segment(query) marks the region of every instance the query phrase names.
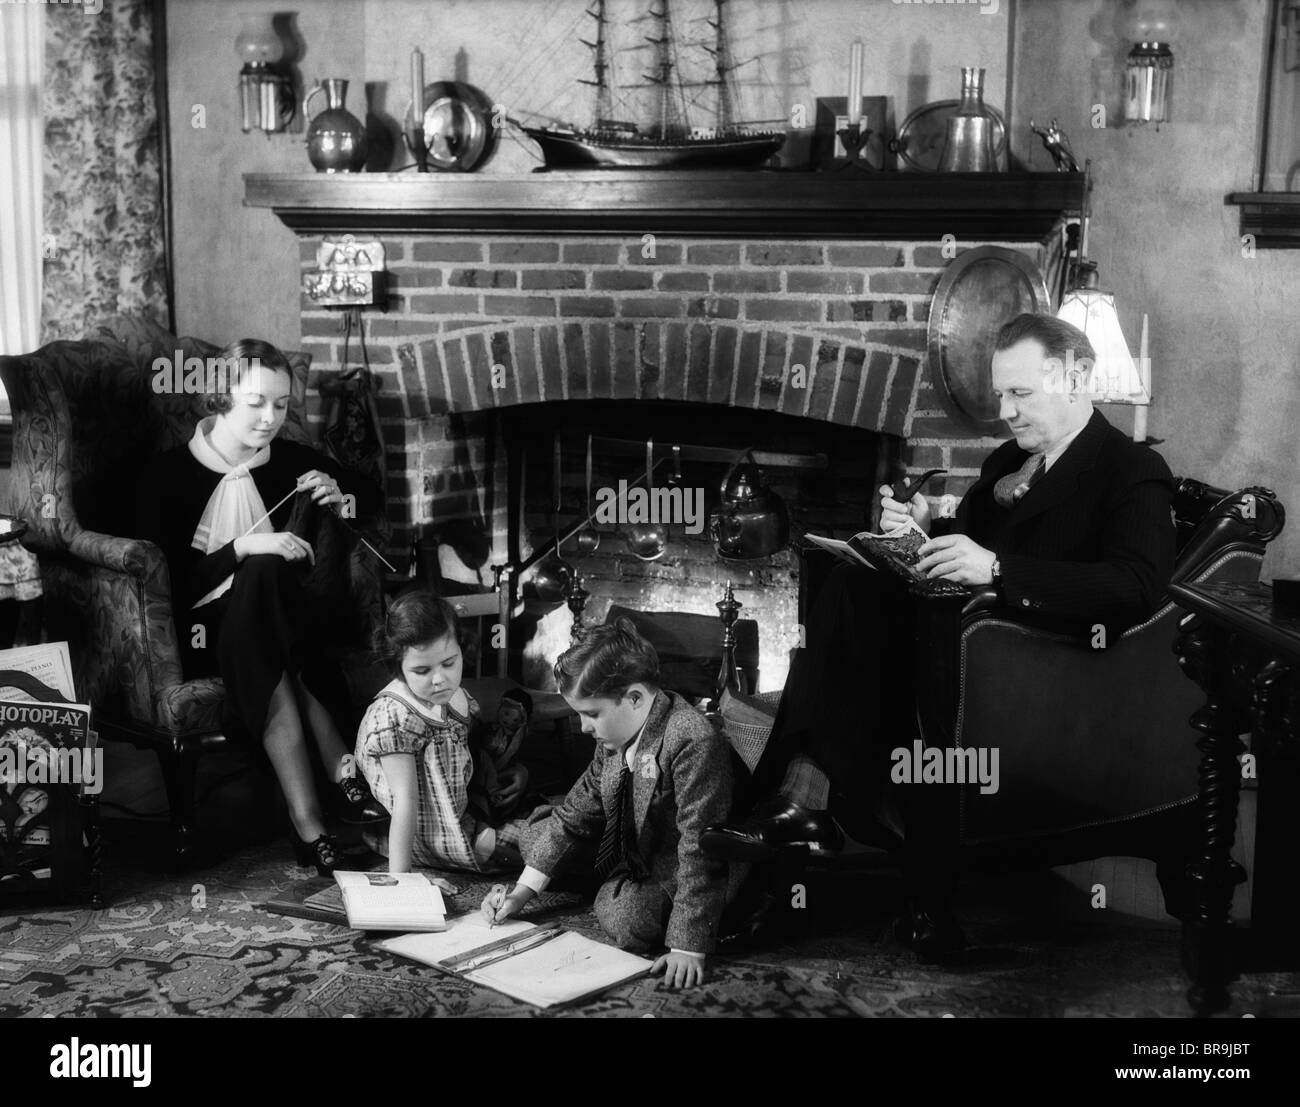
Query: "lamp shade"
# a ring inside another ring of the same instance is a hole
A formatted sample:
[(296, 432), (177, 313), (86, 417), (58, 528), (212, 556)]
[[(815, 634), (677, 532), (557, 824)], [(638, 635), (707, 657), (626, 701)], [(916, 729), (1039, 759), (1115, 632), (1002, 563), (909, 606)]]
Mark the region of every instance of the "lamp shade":
[(1112, 294), (1093, 287), (1077, 287), (1066, 293), (1057, 314), (1058, 318), (1075, 326), (1086, 334), (1096, 354), (1096, 361), (1084, 383), (1087, 391), (1096, 402), (1109, 403), (1146, 404), (1150, 402), (1149, 391), (1131, 355), (1120, 326)]
[(241, 17), (241, 25), (235, 41), (236, 53), (245, 64), (260, 65), (278, 62), (283, 56), (285, 46), (273, 26), (272, 13), (243, 13)]

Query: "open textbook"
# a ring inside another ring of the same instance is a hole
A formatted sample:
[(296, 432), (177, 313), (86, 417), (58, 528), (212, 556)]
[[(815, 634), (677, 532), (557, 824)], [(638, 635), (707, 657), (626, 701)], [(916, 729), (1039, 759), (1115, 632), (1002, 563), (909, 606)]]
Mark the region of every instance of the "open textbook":
[(516, 919), (491, 927), (478, 911), (448, 919), (446, 931), (434, 934), (411, 934), (383, 940), (376, 944), (384, 950), (420, 962), (542, 1008), (577, 1002), (647, 973), (653, 962), (562, 928), (556, 923), (539, 926)]
[(919, 550), (930, 537), (910, 518), (907, 524), (887, 534), (879, 534), (863, 531), (846, 540), (828, 538), (809, 533), (805, 536), (812, 542), (851, 563), (894, 573), (910, 581), (923, 581), (928, 578), (916, 566), (920, 559)]
[(446, 910), (440, 889), (422, 871), (393, 874), (385, 872), (355, 872), (336, 870), (333, 875), (341, 890), (348, 925), (362, 930), (439, 931), (446, 928)]

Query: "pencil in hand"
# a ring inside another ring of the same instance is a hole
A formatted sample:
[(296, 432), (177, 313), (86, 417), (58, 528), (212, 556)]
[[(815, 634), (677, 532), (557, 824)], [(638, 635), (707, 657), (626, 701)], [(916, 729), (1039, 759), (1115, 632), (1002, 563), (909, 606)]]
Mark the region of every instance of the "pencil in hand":
[(484, 901), (482, 909), (490, 928), (495, 927), (497, 920), (497, 913), (504, 904), (508, 894), (506, 886), (502, 884), (495, 884), (491, 889)]

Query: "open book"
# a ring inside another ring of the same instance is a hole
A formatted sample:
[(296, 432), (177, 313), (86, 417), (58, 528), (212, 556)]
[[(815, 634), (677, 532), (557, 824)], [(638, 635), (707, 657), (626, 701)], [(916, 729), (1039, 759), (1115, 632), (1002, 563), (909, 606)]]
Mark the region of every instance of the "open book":
[(540, 926), (516, 919), (491, 927), (479, 912), (449, 918), (445, 932), (433, 934), (409, 934), (377, 942), (380, 948), (474, 982), (542, 1008), (577, 1002), (647, 973), (653, 962), (562, 928), (556, 922)]
[(910, 581), (925, 581), (927, 576), (915, 567), (920, 558), (919, 549), (930, 537), (910, 518), (907, 524), (887, 534), (874, 534), (870, 532), (861, 532), (844, 541), (810, 534), (805, 535), (810, 541), (851, 563), (894, 573)]
[(385, 872), (353, 872), (336, 870), (334, 876), (341, 890), (348, 923), (353, 928), (366, 930), (439, 931), (446, 929), (446, 911), (440, 889), (422, 872), (392, 874)]

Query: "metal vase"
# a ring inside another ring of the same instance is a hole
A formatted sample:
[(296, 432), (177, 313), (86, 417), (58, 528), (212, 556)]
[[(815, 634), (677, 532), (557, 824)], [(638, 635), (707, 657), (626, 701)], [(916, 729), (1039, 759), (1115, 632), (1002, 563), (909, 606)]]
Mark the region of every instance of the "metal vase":
[(939, 172), (993, 172), (997, 169), (993, 141), (993, 121), (984, 108), (983, 99), (984, 68), (962, 68), (962, 96), (956, 113), (948, 119), (945, 145), (940, 159)]
[[(363, 123), (345, 108), (348, 80), (330, 77), (310, 92), (304, 100), (304, 110), (309, 120), (306, 141), (309, 159), (318, 172), (360, 172), (365, 164), (367, 152), (367, 139)], [(310, 112), (310, 100), (320, 93), (326, 97), (327, 108), (313, 116)]]

